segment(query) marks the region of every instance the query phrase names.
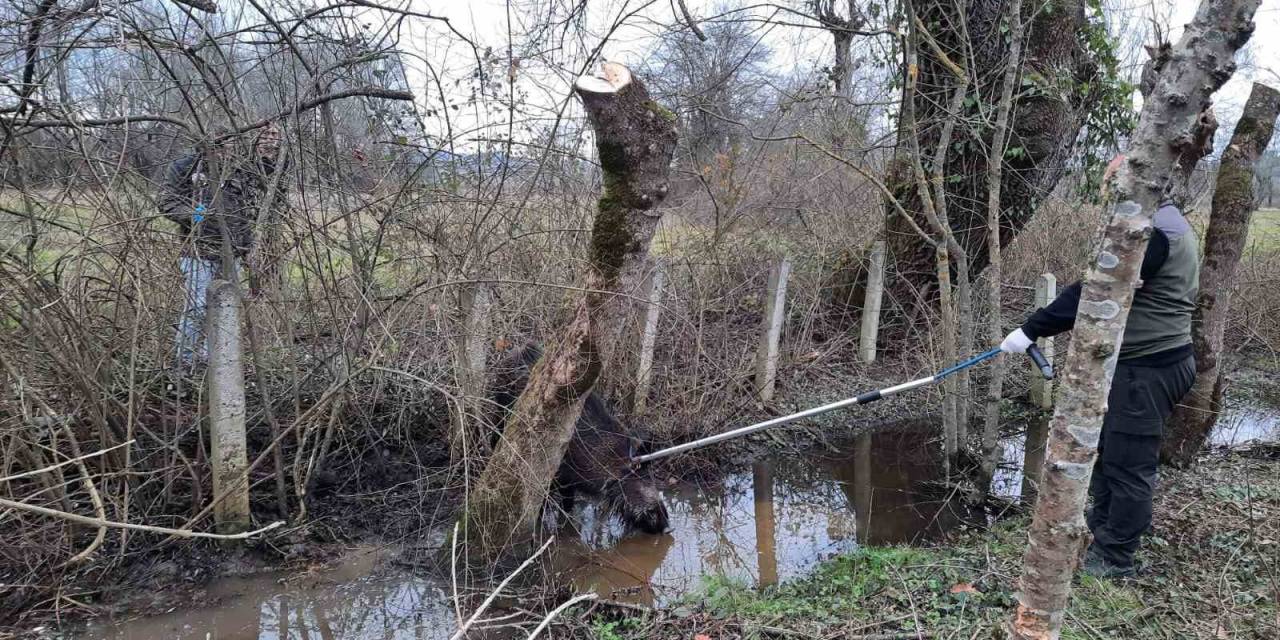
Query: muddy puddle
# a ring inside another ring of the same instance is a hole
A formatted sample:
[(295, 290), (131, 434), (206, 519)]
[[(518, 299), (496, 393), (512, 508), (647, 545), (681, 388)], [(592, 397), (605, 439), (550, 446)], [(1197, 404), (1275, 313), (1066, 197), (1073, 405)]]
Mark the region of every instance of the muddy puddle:
[[(936, 441), (922, 431), (891, 431), (862, 436), (845, 446), (772, 456), (709, 483), (670, 483), (662, 489), (671, 517), (671, 530), (663, 535), (627, 534), (617, 521), (588, 503), (558, 531), (549, 558), (552, 580), (611, 599), (643, 605), (666, 605), (701, 590), (711, 576), (762, 586), (804, 575), (822, 560), (862, 545), (883, 545), (933, 540), (964, 523), (983, 519), (943, 493)], [(388, 561), (398, 554), (392, 549), (360, 548), (330, 568), (312, 572), (271, 574), (218, 580), (208, 586), (198, 606), (151, 617), (98, 622), (70, 637), (121, 640), (331, 640), (448, 638), (457, 623), (447, 583), (427, 574), (411, 572)], [(1280, 439), (1280, 412), (1270, 407), (1238, 404), (1225, 414), (1211, 438), (1215, 445), (1233, 446)], [(994, 480), (996, 494), (1014, 498), (1022, 492), (1023, 443), (1020, 436), (1002, 442), (1003, 458)]]
[(1280, 442), (1280, 412), (1277, 408), (1259, 404), (1241, 403), (1226, 409), (1220, 417), (1210, 437), (1211, 444), (1230, 447), (1237, 447), (1259, 442)]
[[(701, 589), (708, 576), (718, 576), (764, 586), (802, 575), (826, 558), (864, 544), (881, 545), (935, 539), (972, 516), (940, 495), (941, 470), (928, 435), (917, 431), (865, 435), (846, 447), (771, 457), (708, 484), (672, 484), (663, 489), (671, 517), (671, 532), (661, 535), (626, 534), (614, 518), (605, 517), (591, 504), (580, 509), (573, 523), (560, 528), (550, 559), (556, 581), (609, 598), (643, 605), (666, 604)], [(431, 576), (414, 574), (385, 561), (395, 554), (390, 550), (360, 549), (333, 568), (314, 572), (222, 579), (211, 584), (201, 602), (207, 605), (152, 617), (99, 622), (71, 636), (117, 640), (390, 639), (448, 638), (456, 623), (446, 584)]]

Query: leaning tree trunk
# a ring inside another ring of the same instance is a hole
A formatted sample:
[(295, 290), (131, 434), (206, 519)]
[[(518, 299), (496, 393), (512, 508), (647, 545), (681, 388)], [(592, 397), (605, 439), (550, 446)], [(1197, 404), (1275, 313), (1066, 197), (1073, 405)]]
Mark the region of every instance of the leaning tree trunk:
[(1196, 309), (1193, 316), (1192, 333), (1198, 375), (1190, 393), (1176, 409), (1168, 425), (1162, 447), (1162, 461), (1181, 468), (1192, 464), (1217, 420), (1220, 410), (1224, 379), (1220, 359), (1235, 272), (1243, 251), (1252, 213), (1256, 207), (1253, 186), (1256, 162), (1267, 149), (1280, 109), (1280, 91), (1255, 83), (1229, 144), (1222, 155), (1213, 196), (1209, 223), (1205, 238)]
[(1195, 143), (1190, 133), (1211, 96), (1236, 70), (1232, 58), (1253, 32), (1252, 17), (1261, 0), (1204, 0), (1158, 77), (1144, 104), (1128, 156), (1117, 178), (1117, 202), (1096, 259), (1086, 275), (1055, 414), (1052, 420), (1040, 493), (1031, 527), (1011, 635), (1020, 639), (1058, 639), (1070, 593), (1071, 579), (1088, 532), (1083, 516), (1087, 489), (1096, 455), (1106, 403), (1151, 224), (1151, 217), (1167, 189), (1175, 163), (1186, 145)]
[[(1008, 135), (1019, 151), (1006, 155), (999, 200), (1001, 244), (1007, 246), (1061, 179), (1087, 112), (1099, 98), (1089, 88), (1098, 68), (1079, 35), (1086, 23), (1085, 0), (1066, 0), (1048, 7), (1039, 4), (1025, 5), (1027, 37), (1018, 82), (1039, 83), (1040, 90), (1017, 92)], [(968, 258), (968, 275), (973, 278), (988, 266), (987, 151), (994, 131), (985, 127), (957, 133), (957, 143), (948, 155), (945, 176), (953, 176), (946, 185), (950, 226)], [(936, 28), (931, 35), (953, 60), (968, 60), (967, 52), (973, 52), (969, 76), (978, 80), (972, 91), (983, 105), (997, 104), (1010, 44), (1000, 29), (1010, 0), (969, 3), (964, 20), (969, 36), (965, 43), (960, 29)], [(905, 312), (908, 326), (932, 313), (938, 299), (933, 247), (921, 240), (910, 222), (897, 213), (897, 206), (886, 207), (886, 241), (890, 256), (889, 283), (890, 308)], [(931, 48), (921, 48), (918, 69), (920, 91), (914, 95), (917, 127), (899, 129), (899, 145), (915, 137), (922, 148), (932, 148), (941, 132), (936, 123), (946, 118), (951, 69)], [(895, 161), (886, 179), (904, 210), (917, 213), (923, 210), (908, 167)], [(959, 4), (943, 0), (918, 0), (916, 10), (925, 25), (952, 25), (961, 23), (955, 12)], [(856, 307), (858, 286), (847, 286), (850, 296), (833, 295), (838, 312), (841, 304)], [(920, 217), (913, 225), (924, 227), (926, 222)], [(852, 276), (862, 278), (862, 272), (850, 270)], [(987, 116), (975, 113), (971, 119), (982, 119)]]
[(600, 199), (591, 235), (588, 268), (582, 287), (571, 305), (568, 322), (531, 372), (527, 386), (514, 405), (501, 440), (472, 491), (462, 521), (471, 559), (496, 559), (518, 550), (531, 539), (551, 482), (568, 445), (584, 403), (613, 352), (623, 322), (636, 300), (642, 300), (647, 251), (661, 214), (653, 210), (667, 194), (670, 161), (677, 141), (674, 116), (651, 100), (645, 87), (622, 64), (604, 63), (600, 77), (580, 77), (575, 86), (595, 133), (605, 190)]

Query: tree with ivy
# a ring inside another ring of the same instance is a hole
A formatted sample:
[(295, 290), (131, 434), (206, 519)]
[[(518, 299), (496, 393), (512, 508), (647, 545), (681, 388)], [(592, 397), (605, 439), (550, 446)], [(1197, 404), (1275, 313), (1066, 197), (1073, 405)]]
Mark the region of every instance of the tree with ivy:
[[(929, 228), (916, 178), (912, 148), (929, 150), (930, 157), (920, 158), (925, 174), (942, 176), (950, 230), (966, 258), (965, 275), (972, 278), (988, 266), (988, 154), (1010, 42), (1008, 1), (957, 3), (939, 0), (915, 0), (912, 13), (922, 40), (915, 64), (905, 63), (900, 82), (910, 80), (916, 89), (909, 94), (914, 118), (899, 121), (898, 151), (885, 176), (894, 201), (886, 206), (885, 239), (890, 253), (889, 306), (905, 315), (904, 327), (919, 324), (932, 314), (939, 295), (935, 246), (922, 237), (919, 230)], [(1083, 163), (1087, 172), (1096, 172), (1111, 141), (1132, 128), (1132, 86), (1123, 79), (1114, 46), (1105, 29), (1100, 0), (1024, 1), (1021, 14), (1027, 30), (1026, 45), (1019, 69), (1001, 175), (999, 237), (1006, 247), (1048, 197), (1068, 170)], [(842, 313), (861, 304), (863, 272), (852, 268), (833, 300)], [(957, 72), (966, 75), (962, 100), (956, 100)], [(950, 137), (944, 154), (932, 154), (944, 132)], [(941, 172), (930, 164), (942, 157)]]

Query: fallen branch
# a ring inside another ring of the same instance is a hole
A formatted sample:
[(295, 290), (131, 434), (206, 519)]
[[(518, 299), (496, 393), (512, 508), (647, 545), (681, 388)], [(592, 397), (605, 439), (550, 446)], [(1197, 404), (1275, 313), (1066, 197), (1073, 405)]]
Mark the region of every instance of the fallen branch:
[(73, 458), (39, 469), (4, 477), (0, 477), (0, 482), (6, 482), (26, 477), (45, 473), (64, 466), (82, 461), (86, 459), (99, 456), (119, 448), (127, 446), (135, 442), (135, 440), (129, 440), (129, 441), (77, 457)]
[[(479, 619), (484, 612), (509, 583), (525, 569), (533, 563), (551, 544), (555, 538), (551, 537), (536, 551), (503, 580), (497, 586), (486, 598), (475, 611), (469, 619), (464, 622), (449, 640), (459, 640), (465, 636), (467, 632)], [(455, 524), (455, 532), (459, 528)], [(454, 539), (456, 540), (456, 533)]]
[(593, 592), (579, 595), (565, 602), (550, 612), (533, 631), (527, 638), (527, 640), (533, 640), (550, 625), (554, 618), (570, 607), (586, 600), (595, 600), (599, 596)]
[(227, 540), (235, 540), (246, 539), (282, 526), (285, 521), (277, 521), (266, 526), (252, 531), (234, 534), (215, 534), (188, 530), (118, 522), (98, 518), (94, 518), (0, 498), (0, 506), (39, 514), (97, 527), (104, 527), (155, 533), (184, 538), (193, 538)]

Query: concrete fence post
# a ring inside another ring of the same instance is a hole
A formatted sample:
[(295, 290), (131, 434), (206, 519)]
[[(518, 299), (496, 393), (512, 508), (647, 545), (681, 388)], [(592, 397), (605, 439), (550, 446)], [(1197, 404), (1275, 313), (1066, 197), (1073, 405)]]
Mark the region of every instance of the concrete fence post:
[(216, 529), (222, 533), (234, 533), (250, 528), (250, 495), (246, 474), (248, 466), (245, 423), (246, 409), (240, 326), (241, 304), (236, 284), (223, 280), (214, 280), (208, 289), (207, 316), (210, 446), (213, 492), (216, 503), (213, 510)]
[(862, 311), (859, 350), (860, 360), (865, 363), (872, 363), (876, 360), (878, 330), (883, 296), (885, 257), (886, 250), (884, 241), (876, 241), (873, 245), (869, 260), (866, 292)]
[(479, 425), (485, 391), (491, 297), (491, 290), (484, 284), (464, 285), (458, 292), (458, 302), (455, 347), (455, 378), (461, 396), (459, 406), (454, 408), (454, 428), (450, 438), (451, 459), (455, 462), (461, 462), (467, 454), (483, 451), (488, 447)]
[(653, 364), (661, 307), (661, 301), (665, 279), (665, 267), (663, 261), (655, 261), (650, 277), (647, 305), (641, 342), (634, 399), (634, 414), (639, 415), (644, 413), (651, 384)]
[(756, 374), (755, 378), (758, 395), (762, 401), (770, 401), (774, 395), (779, 354), (780, 339), (783, 327), (787, 283), (792, 266), (789, 258), (783, 257), (771, 269), (766, 297), (765, 312), (763, 319), (761, 342), (757, 351)]
[[(1021, 498), (1022, 502), (1027, 505), (1034, 504), (1038, 494), (1038, 489), (1045, 458), (1045, 449), (1048, 435), (1050, 415), (1046, 414), (1033, 416), (1028, 425), (1024, 447), (1023, 472)], [(1037, 368), (1031, 366), (1030, 398), (1033, 406), (1045, 410), (1051, 409), (1053, 404), (1052, 394), (1053, 390), (1052, 381), (1044, 379)], [(1038, 277), (1035, 288), (1035, 306), (1039, 308), (1048, 305), (1056, 296), (1056, 277), (1049, 272)], [(1038, 342), (1042, 352), (1051, 364), (1054, 359), (1054, 338), (1045, 338)]]
[[(1042, 409), (1048, 409), (1052, 408), (1053, 381), (1044, 379), (1036, 367), (1030, 366), (1031, 373), (1030, 398), (1033, 405)], [(1051, 273), (1044, 273), (1037, 280), (1035, 288), (1035, 307), (1040, 308), (1048, 305), (1056, 296), (1056, 277)], [(1039, 341), (1039, 346), (1046, 359), (1052, 364), (1054, 360), (1054, 340), (1051, 336)]]

